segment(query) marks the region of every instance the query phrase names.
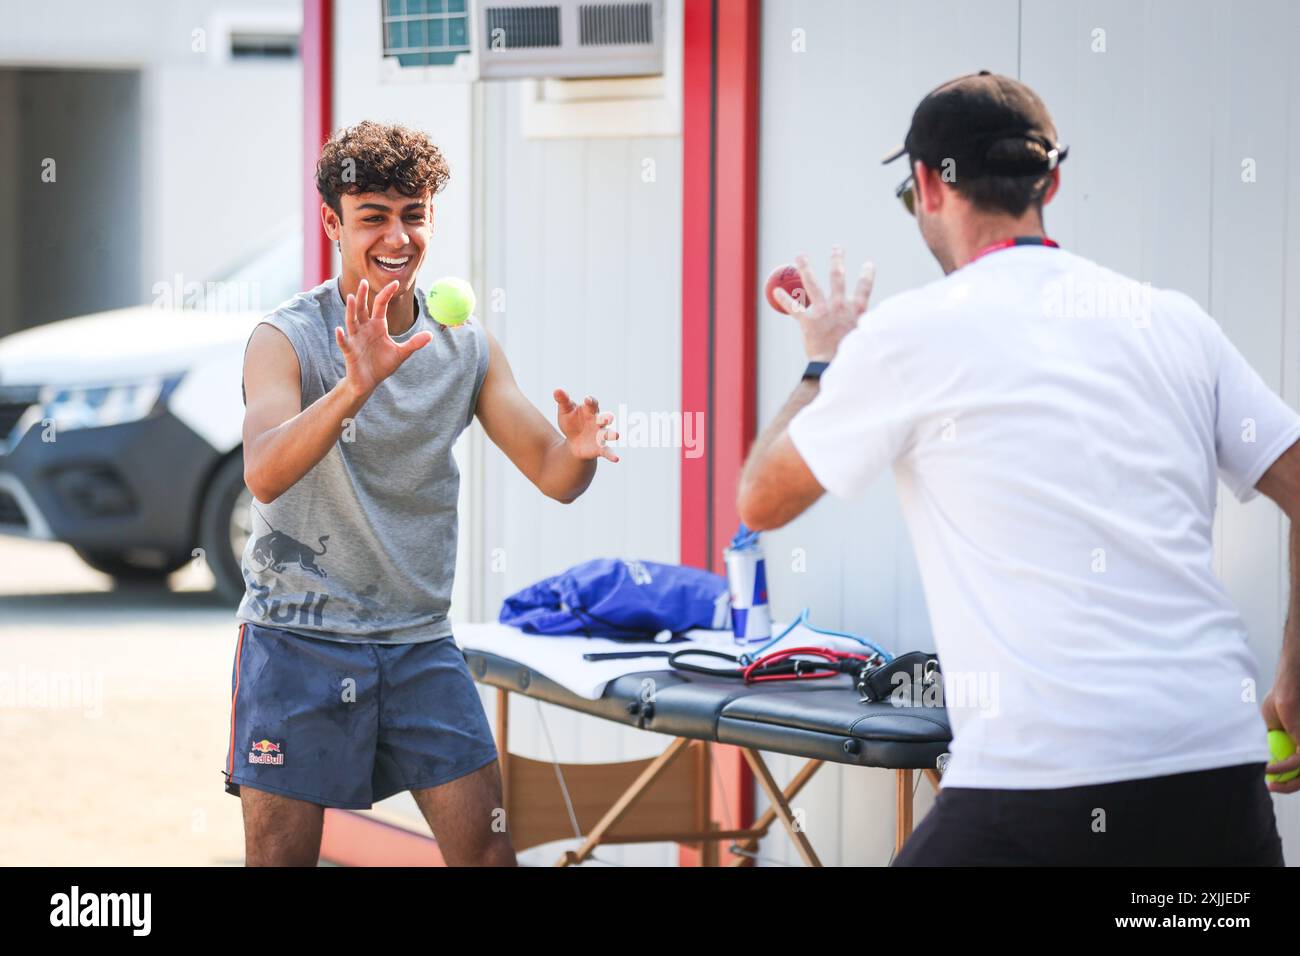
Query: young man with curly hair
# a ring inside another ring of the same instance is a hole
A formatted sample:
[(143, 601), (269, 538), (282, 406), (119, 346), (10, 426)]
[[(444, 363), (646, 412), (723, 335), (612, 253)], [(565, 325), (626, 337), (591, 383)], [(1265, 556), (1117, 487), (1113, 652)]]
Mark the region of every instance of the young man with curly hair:
[(322, 226), (341, 254), (342, 273), (282, 304), (256, 327), (247, 345), (243, 372), (245, 481), (254, 497), (254, 530), (242, 559), (247, 591), (236, 615), (241, 623), (234, 664), (231, 736), (225, 770), (227, 791), (241, 797), (248, 865), (316, 865), (325, 807), (361, 809), (406, 789), (413, 794), (449, 865), (514, 865), (515, 857), (504, 818), (496, 747), (448, 617), (455, 563), (459, 474), (450, 449), (476, 415), (488, 436), (547, 497), (569, 504), (586, 490), (602, 457), (619, 461), (605, 443), (618, 437), (592, 397), (578, 403), (556, 388), (558, 432), (520, 392), (498, 342), (476, 319), (451, 328), (431, 320), (416, 280), (434, 232), (434, 197), (449, 181), (449, 169), (441, 152), (421, 131), (365, 121), (330, 138), (316, 167)]

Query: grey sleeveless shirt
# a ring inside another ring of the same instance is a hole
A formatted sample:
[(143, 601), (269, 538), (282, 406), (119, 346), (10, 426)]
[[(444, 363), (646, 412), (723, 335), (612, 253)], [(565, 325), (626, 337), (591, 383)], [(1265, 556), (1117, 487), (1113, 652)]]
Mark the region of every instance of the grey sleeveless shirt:
[[(487, 335), (475, 317), (456, 329), (440, 325), (427, 315), (423, 290), (415, 290), (419, 314), (411, 329), (393, 338), (400, 342), (427, 328), (435, 337), (378, 387), (324, 458), (273, 503), (253, 502), (251, 534), (241, 564), (247, 590), (236, 613), (239, 620), (341, 642), (405, 644), (437, 639), (452, 634), (448, 615), (455, 567), (459, 473), (451, 451), (455, 439), (471, 423), (488, 363)], [(346, 376), (345, 362), (335, 340), (335, 327), (345, 324), (345, 307), (336, 277), (283, 303), (262, 321), (282, 331), (294, 348), (300, 366), (302, 408), (318, 400)]]

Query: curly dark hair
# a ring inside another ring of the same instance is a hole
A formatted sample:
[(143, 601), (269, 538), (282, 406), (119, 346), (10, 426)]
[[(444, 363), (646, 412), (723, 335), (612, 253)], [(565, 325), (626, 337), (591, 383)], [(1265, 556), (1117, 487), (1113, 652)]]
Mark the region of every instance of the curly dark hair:
[(450, 177), (449, 167), (441, 151), (423, 132), (399, 125), (363, 121), (357, 125), (336, 131), (324, 145), (316, 167), (316, 186), (321, 197), (342, 220), (340, 197), (345, 194), (384, 192), (392, 188), (409, 197), (419, 197), (427, 193), (436, 194), (444, 188)]

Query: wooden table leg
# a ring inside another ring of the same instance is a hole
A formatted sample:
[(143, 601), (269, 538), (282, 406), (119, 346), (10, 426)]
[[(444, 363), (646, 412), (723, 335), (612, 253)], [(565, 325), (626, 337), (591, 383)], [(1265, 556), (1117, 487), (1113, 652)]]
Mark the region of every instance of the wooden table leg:
[[(812, 759), (806, 762), (782, 791), (782, 795), (786, 803), (793, 799), (823, 764), (821, 760)], [(777, 805), (773, 804), (752, 824), (752, 828), (765, 836), (771, 825), (777, 818)], [(753, 852), (757, 850), (760, 838), (749, 838), (737, 844), (736, 849), (740, 851)], [(739, 866), (749, 861), (743, 856), (736, 856), (729, 866)]]
[(913, 825), (913, 771), (909, 769), (898, 769), (896, 773), (896, 838), (895, 853), (899, 853), (912, 831)]
[(805, 833), (800, 828), (791, 811), (787, 800), (759, 754), (748, 748), (742, 748), (741, 752), (771, 802), (772, 806), (807, 866), (820, 867), (821, 863)]
[(556, 861), (555, 866), (564, 866), (584, 862), (601, 843), (607, 831), (619, 822), (644, 791), (654, 783), (664, 771), (691, 743), (689, 738), (676, 738), (666, 749), (647, 766), (630, 788), (623, 793), (591, 830), (577, 850), (567, 851)]
[[(712, 792), (711, 763), (712, 757), (711, 746), (708, 741), (699, 741), (697, 747), (697, 773), (696, 816), (695, 824), (697, 832), (705, 832), (720, 829), (719, 825), (712, 820)], [(699, 856), (698, 861), (700, 867), (717, 867), (719, 862), (718, 847), (716, 841), (708, 840), (698, 844)]]

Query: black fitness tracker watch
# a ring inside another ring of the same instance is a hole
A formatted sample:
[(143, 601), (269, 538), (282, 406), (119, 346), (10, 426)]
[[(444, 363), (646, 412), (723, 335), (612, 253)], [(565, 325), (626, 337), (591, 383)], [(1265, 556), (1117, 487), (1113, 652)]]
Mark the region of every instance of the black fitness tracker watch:
[(802, 379), (806, 379), (819, 380), (830, 363), (822, 361), (810, 361), (803, 374)]

